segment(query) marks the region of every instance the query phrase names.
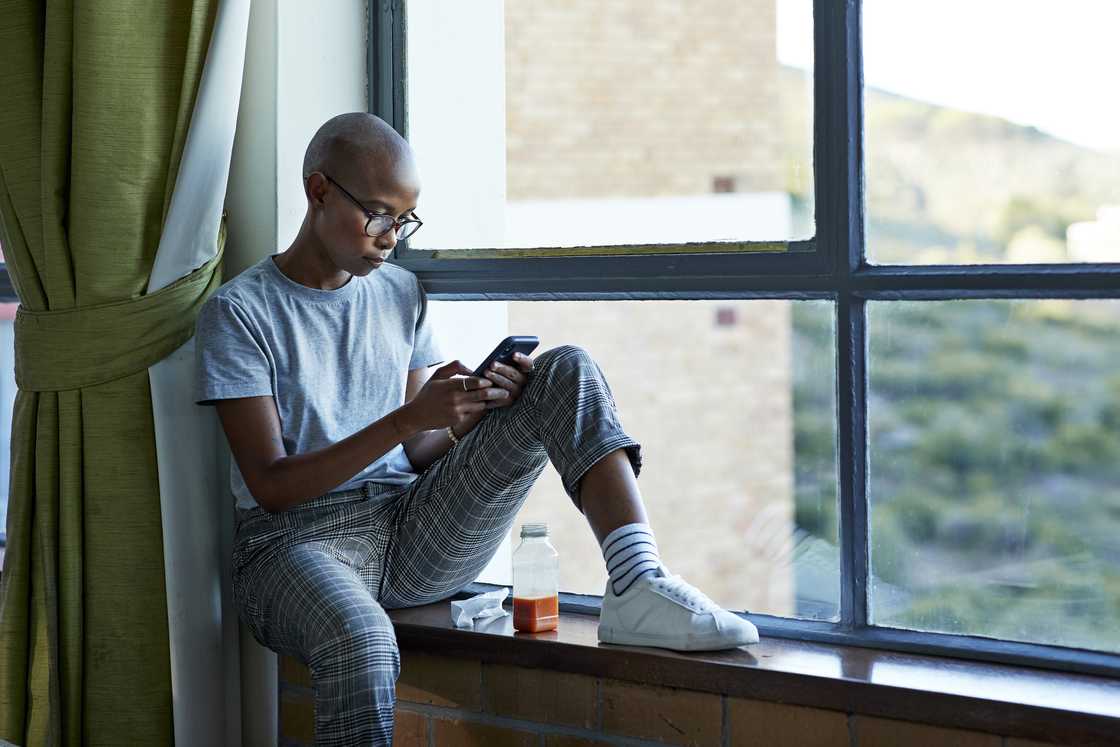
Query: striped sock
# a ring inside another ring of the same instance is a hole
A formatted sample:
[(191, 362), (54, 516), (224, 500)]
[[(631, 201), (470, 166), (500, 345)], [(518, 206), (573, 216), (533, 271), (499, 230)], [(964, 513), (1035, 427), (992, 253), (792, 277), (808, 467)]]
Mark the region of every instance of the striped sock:
[(660, 564), (660, 557), (651, 527), (646, 523), (630, 523), (616, 528), (605, 537), (601, 547), (606, 563), (612, 590), (616, 596), (623, 595), (640, 576), (656, 572)]

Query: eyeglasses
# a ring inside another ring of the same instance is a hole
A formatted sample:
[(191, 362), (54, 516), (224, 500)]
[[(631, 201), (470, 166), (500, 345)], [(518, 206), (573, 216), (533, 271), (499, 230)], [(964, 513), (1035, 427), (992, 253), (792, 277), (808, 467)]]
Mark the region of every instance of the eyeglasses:
[(423, 224), (413, 212), (413, 218), (397, 219), (390, 215), (373, 212), (366, 207), (328, 174), (323, 173), (324, 177), (342, 191), (354, 204), (358, 206), (367, 217), (364, 231), (367, 236), (375, 238), (380, 236), (395, 228), (397, 241), (405, 240), (413, 235)]

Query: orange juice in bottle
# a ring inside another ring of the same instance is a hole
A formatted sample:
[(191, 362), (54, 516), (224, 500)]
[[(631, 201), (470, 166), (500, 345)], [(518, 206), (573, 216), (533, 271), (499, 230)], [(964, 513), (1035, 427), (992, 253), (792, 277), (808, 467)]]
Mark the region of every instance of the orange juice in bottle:
[(548, 528), (546, 523), (527, 523), (522, 525), (521, 542), (512, 555), (513, 573), (513, 626), (519, 632), (538, 632), (557, 629), (559, 617), (558, 593), (559, 577), (558, 553), (548, 540)]

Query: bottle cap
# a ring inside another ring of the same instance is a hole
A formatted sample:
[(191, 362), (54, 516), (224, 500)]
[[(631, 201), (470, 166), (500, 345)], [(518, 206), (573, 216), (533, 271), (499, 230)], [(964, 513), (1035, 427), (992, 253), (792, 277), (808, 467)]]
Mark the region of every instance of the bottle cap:
[(548, 536), (548, 527), (547, 523), (527, 523), (522, 524), (521, 533), (521, 537), (535, 537)]

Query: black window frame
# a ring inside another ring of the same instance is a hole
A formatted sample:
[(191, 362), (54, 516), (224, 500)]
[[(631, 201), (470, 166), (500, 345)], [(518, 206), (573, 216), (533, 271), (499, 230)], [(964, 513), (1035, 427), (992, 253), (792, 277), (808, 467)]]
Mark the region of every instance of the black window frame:
[[(432, 298), (454, 300), (763, 299), (828, 299), (835, 304), (839, 537), (841, 550), (839, 622), (826, 622), (750, 613), (762, 635), (930, 654), (1120, 677), (1120, 654), (978, 636), (908, 630), (869, 624), (869, 572), (867, 387), (867, 301), (1061, 298), (1065, 299), (1120, 298), (1120, 263), (959, 265), (916, 266), (872, 264), (865, 256), (864, 153), (861, 1), (857, 0), (814, 0), (814, 174), (816, 238), (790, 244), (791, 251), (779, 253), (694, 253), (622, 256), (462, 259), (400, 247), (392, 261), (418, 274)], [(407, 136), (405, 40), (405, 0), (371, 0), (368, 67), (370, 109)], [(598, 615), (601, 597), (561, 593), (561, 609)], [(502, 587), (475, 583), (459, 594), (464, 595)]]

